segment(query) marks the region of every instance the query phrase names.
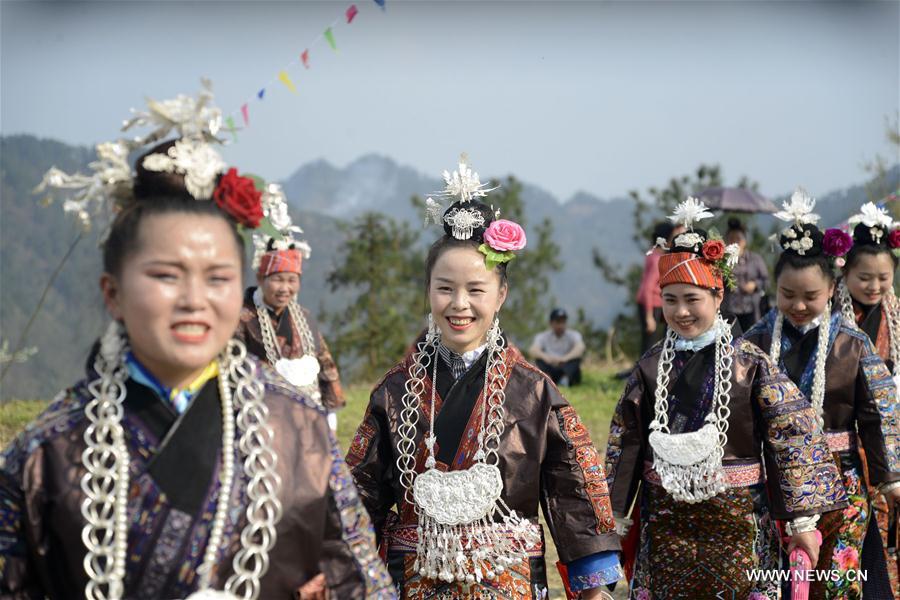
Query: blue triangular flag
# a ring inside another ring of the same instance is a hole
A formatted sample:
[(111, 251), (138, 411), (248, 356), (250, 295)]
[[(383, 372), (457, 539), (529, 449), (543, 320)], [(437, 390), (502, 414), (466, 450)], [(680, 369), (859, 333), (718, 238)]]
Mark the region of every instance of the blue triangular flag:
[(257, 94), (258, 97), (261, 101), (264, 97), (265, 93), (265, 88), (263, 88), (259, 90)]

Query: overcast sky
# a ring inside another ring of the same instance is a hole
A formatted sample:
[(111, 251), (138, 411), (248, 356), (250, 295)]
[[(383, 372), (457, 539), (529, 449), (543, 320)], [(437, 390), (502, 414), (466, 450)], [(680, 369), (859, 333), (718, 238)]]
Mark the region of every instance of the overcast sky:
[(239, 107), (249, 99), (250, 125), (224, 153), (229, 163), (271, 179), (283, 179), (304, 163), (321, 157), (341, 167), (366, 153), (378, 152), (433, 176), (454, 164), (460, 151), (466, 151), (482, 176), (512, 173), (565, 199), (581, 189), (606, 198), (664, 182), (671, 176), (691, 171), (701, 162), (718, 162), (732, 182), (744, 173), (760, 182), (762, 192), (777, 196), (802, 183), (815, 195), (864, 180), (861, 163), (878, 153), (897, 161), (885, 139), (885, 116), (895, 115), (900, 103), (900, 6), (897, 2), (404, 2), (388, 0), (383, 12), (370, 0), (356, 0), (360, 13), (351, 25), (339, 23), (334, 30), (339, 51), (336, 55), (322, 42), (311, 49), (311, 69), (294, 66), (289, 72), (299, 88), (296, 96), (275, 82), (260, 102), (254, 95), (347, 9), (351, 2), (49, 2), (1, 0), (0, 128), (3, 134), (28, 133), (86, 145), (116, 137), (129, 108), (142, 106), (144, 95), (162, 99), (198, 89), (201, 75), (213, 79), (219, 105), (241, 122)]

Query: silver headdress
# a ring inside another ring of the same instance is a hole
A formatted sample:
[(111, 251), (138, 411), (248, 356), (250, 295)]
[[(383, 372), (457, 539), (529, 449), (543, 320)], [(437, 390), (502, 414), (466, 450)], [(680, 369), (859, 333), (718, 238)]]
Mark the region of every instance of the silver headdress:
[(184, 174), (186, 190), (197, 200), (207, 200), (211, 197), (217, 177), (225, 170), (226, 164), (212, 145), (224, 143), (216, 137), (222, 122), (221, 111), (213, 105), (213, 96), (209, 80), (202, 80), (202, 89), (196, 98), (184, 95), (168, 100), (159, 101), (147, 98), (147, 111), (133, 111), (136, 115), (123, 123), (122, 132), (141, 126), (152, 126), (152, 131), (145, 135), (105, 142), (96, 146), (97, 160), (89, 164), (90, 174), (68, 174), (55, 167), (48, 170), (34, 192), (38, 193), (51, 192), (45, 199), (49, 204), (56, 194), (66, 197), (62, 208), (67, 212), (75, 214), (84, 229), (89, 229), (94, 218), (107, 219), (133, 198), (134, 173), (129, 163), (129, 155), (150, 148), (174, 131), (179, 140), (164, 153), (149, 154), (141, 166), (150, 171)]
[[(475, 230), (486, 226), (485, 219), (481, 212), (466, 205), (474, 199), (484, 197), (498, 187), (489, 188), (480, 181), (478, 173), (473, 171), (469, 165), (467, 156), (463, 154), (460, 158), (457, 170), (453, 172), (444, 171), (443, 176), (446, 186), (443, 191), (433, 193), (433, 195), (443, 198), (457, 198), (454, 202), (459, 205), (449, 210), (443, 217), (443, 222), (450, 226), (453, 237), (459, 240), (467, 240), (471, 238)], [(440, 224), (441, 215), (444, 211), (443, 206), (429, 196), (426, 200), (426, 225), (432, 221), (436, 224)]]
[(254, 270), (258, 268), (262, 257), (268, 251), (270, 242), (273, 250), (286, 250), (292, 246), (301, 252), (304, 258), (308, 259), (311, 255), (311, 248), (307, 241), (298, 238), (304, 232), (299, 226), (295, 225), (288, 211), (288, 202), (280, 184), (270, 183), (265, 186), (262, 196), (262, 206), (264, 215), (269, 221), (274, 229), (279, 233), (281, 237), (273, 237), (270, 232), (260, 231), (254, 232), (253, 237), (254, 252), (252, 266)]

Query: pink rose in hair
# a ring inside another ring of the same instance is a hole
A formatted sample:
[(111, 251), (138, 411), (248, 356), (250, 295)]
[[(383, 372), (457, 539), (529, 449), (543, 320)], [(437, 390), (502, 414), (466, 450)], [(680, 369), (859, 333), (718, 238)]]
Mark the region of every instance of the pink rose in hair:
[(843, 256), (849, 251), (853, 244), (853, 241), (850, 235), (840, 229), (832, 228), (825, 231), (823, 242), (823, 251), (830, 256), (835, 257)]
[(889, 233), (888, 238), (888, 246), (893, 249), (896, 248), (900, 248), (900, 229), (894, 229)]
[(505, 219), (500, 219), (492, 222), (486, 230), (484, 234), (484, 241), (494, 250), (500, 252), (521, 250), (526, 246), (526, 236), (522, 227), (516, 223)]

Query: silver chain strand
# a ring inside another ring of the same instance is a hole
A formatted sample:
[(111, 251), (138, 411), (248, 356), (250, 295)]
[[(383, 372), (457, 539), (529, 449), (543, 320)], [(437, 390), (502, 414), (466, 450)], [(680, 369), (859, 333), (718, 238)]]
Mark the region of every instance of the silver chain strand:
[(85, 524), (82, 530), (82, 539), (87, 549), (83, 564), (88, 578), (84, 596), (90, 600), (119, 599), (124, 595), (123, 584), (127, 551), (127, 504), (129, 456), (120, 424), (123, 414), (123, 404), (126, 394), (125, 382), (128, 376), (125, 360), (128, 348), (124, 341), (122, 325), (114, 321), (108, 327), (101, 340), (100, 350), (95, 360), (94, 369), (101, 376), (87, 384), (92, 397), (85, 407), (85, 414), (89, 423), (84, 433), (85, 449), (81, 455), (86, 471), (81, 479), (81, 488), (85, 496), (80, 507)]
[[(230, 340), (224, 355), (219, 360), (219, 384), (223, 423), (222, 459), (216, 508), (203, 561), (198, 571), (199, 591), (192, 595), (198, 598), (213, 595), (208, 587), (222, 541), (234, 479), (234, 445), (236, 426), (243, 432), (238, 446), (244, 456), (244, 470), (249, 478), (248, 493), (247, 524), (241, 534), (242, 547), (233, 560), (233, 574), (225, 584), (225, 596), (247, 600), (255, 600), (259, 594), (259, 581), (268, 568), (268, 553), (275, 541), (275, 525), (280, 518), (282, 510), (278, 495), (281, 482), (275, 470), (277, 458), (271, 448), (273, 433), (267, 422), (268, 410), (263, 400), (265, 386), (254, 377), (253, 364), (248, 360), (245, 346), (237, 340)], [(125, 392), (127, 344), (122, 326), (115, 322), (106, 329), (95, 365), (99, 378), (87, 385), (93, 396), (84, 410), (90, 423), (85, 433), (86, 448), (82, 456), (86, 472), (81, 482), (86, 497), (82, 504), (82, 514), (86, 523), (82, 531), (82, 538), (88, 550), (84, 564), (89, 580), (84, 593), (91, 600), (120, 600), (124, 595), (125, 560), (127, 552), (127, 506), (129, 457), (122, 425)], [(239, 411), (235, 422), (231, 383), (235, 385)]]
[[(832, 305), (829, 299), (821, 316), (821, 321), (819, 326), (813, 383), (810, 396), (810, 401), (816, 415), (819, 426), (824, 431), (824, 400), (826, 379), (825, 366), (827, 359), (830, 334)], [(774, 365), (780, 367), (780, 362), (782, 335), (784, 316), (779, 309), (775, 318), (769, 355)]]
[(893, 364), (893, 377), (900, 377), (900, 303), (894, 293), (893, 288), (890, 288), (884, 302), (885, 313), (888, 323), (890, 358)]
[(722, 463), (729, 425), (731, 380), (733, 369), (734, 351), (730, 327), (718, 312), (713, 325), (716, 329), (713, 402), (703, 426), (695, 432), (672, 434), (669, 428), (668, 417), (669, 406), (668, 397), (677, 335), (672, 328), (667, 333), (663, 346), (657, 370), (656, 388), (654, 396), (654, 419), (650, 425), (650, 442), (654, 452), (654, 466), (661, 478), (664, 487), (677, 501), (696, 502), (705, 500), (725, 490), (726, 483)]

